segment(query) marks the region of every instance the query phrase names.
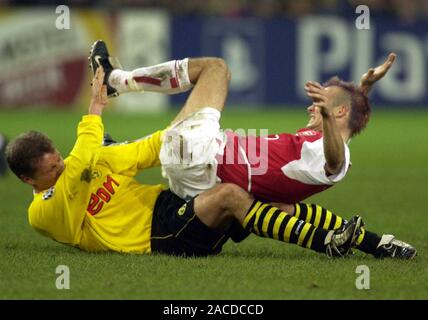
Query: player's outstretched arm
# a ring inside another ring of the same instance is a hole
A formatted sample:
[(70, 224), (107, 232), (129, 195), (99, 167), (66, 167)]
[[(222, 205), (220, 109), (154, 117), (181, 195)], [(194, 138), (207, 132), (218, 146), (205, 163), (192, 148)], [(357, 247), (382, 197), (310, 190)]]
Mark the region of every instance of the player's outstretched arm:
[(338, 174), (341, 170), (345, 161), (345, 151), (344, 142), (339, 129), (338, 129), (334, 112), (334, 107), (326, 94), (325, 88), (316, 82), (309, 82), (304, 86), (308, 96), (313, 99), (313, 106), (319, 109), (323, 119), (323, 138), (324, 154), (326, 162), (325, 168), (327, 175), (331, 175)]
[[(104, 71), (100, 66), (96, 72), (92, 81), (92, 90), (90, 103), (88, 113), (88, 115), (84, 116), (78, 126), (78, 133), (76, 142), (70, 154), (70, 160), (67, 165), (66, 173), (70, 179), (80, 178), (82, 170), (90, 164), (93, 158), (94, 153), (101, 147), (103, 131), (103, 125), (100, 117), (107, 103), (107, 89), (105, 85), (103, 85)], [(74, 186), (79, 187), (80, 180)]]
[(362, 77), (360, 81), (360, 87), (366, 96), (367, 96), (374, 84), (374, 83), (384, 77), (393, 64), (396, 58), (396, 54), (394, 53), (390, 53), (388, 57), (383, 64), (380, 65), (374, 68), (370, 68)]
[(92, 91), (90, 104), (88, 114), (99, 115), (101, 116), (103, 110), (107, 104), (108, 101), (107, 96), (107, 86), (103, 84), (104, 75), (105, 74), (103, 69), (101, 65), (96, 71), (92, 83)]

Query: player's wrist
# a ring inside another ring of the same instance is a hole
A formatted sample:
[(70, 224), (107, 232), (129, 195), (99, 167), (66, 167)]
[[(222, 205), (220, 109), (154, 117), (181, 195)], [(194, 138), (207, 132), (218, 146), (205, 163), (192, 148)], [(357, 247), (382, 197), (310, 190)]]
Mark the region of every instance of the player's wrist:
[(90, 107), (89, 108), (88, 114), (101, 115), (103, 111), (104, 107), (104, 105), (97, 103), (91, 103)]

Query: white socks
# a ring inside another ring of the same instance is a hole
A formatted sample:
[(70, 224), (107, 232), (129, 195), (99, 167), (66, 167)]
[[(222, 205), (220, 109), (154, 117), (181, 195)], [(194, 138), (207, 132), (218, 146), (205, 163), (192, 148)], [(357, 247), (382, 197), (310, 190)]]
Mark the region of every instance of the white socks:
[(108, 81), (110, 85), (117, 90), (119, 94), (128, 92), (143, 91), (156, 92), (168, 94), (174, 94), (187, 91), (192, 87), (188, 73), (188, 58), (181, 60), (174, 60), (148, 67), (139, 68), (132, 71), (125, 71), (118, 69), (113, 70), (109, 77)]

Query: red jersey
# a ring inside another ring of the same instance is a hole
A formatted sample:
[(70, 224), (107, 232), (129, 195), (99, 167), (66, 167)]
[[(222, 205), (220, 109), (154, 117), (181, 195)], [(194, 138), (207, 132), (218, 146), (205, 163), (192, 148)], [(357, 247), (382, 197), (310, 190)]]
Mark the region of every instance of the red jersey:
[(343, 179), (350, 165), (350, 153), (348, 147), (345, 143), (345, 162), (341, 171), (335, 175), (327, 176), (324, 167), (326, 162), (324, 156), (322, 132), (314, 131), (306, 128), (300, 130), (295, 134), (284, 133), (260, 137), (252, 136), (244, 137), (230, 131), (226, 132), (227, 138), (226, 144), (222, 154), (217, 157), (218, 164), (217, 175), (221, 180), (221, 182), (237, 184), (260, 199), (274, 202), (295, 203), (303, 200), (330, 187), (335, 183)]

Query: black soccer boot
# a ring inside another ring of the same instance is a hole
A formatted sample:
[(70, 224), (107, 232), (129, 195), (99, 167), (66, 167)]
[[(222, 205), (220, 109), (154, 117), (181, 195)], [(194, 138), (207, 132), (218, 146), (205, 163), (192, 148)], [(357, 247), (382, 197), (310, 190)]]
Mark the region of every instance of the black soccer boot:
[(408, 244), (395, 238), (394, 236), (389, 234), (384, 234), (381, 239), (374, 254), (375, 257), (380, 259), (385, 258), (391, 258), (408, 260), (413, 259), (417, 255), (417, 251), (415, 248)]
[(349, 221), (345, 223), (343, 227), (339, 229), (330, 231), (326, 239), (327, 250), (326, 251), (327, 256), (331, 258), (338, 257), (345, 257), (351, 253), (351, 248), (355, 246), (358, 238), (361, 232), (361, 228), (364, 224), (361, 217), (357, 215), (357, 216), (352, 217)]
[(109, 85), (108, 80), (111, 73), (115, 68), (113, 65), (115, 63), (113, 58), (109, 54), (105, 42), (101, 40), (96, 40), (92, 46), (90, 51), (90, 55), (87, 60), (91, 61), (89, 65), (92, 70), (94, 74), (99, 66), (103, 67), (105, 74), (103, 83), (107, 86), (107, 93), (108, 97), (115, 97), (119, 95), (116, 89)]

